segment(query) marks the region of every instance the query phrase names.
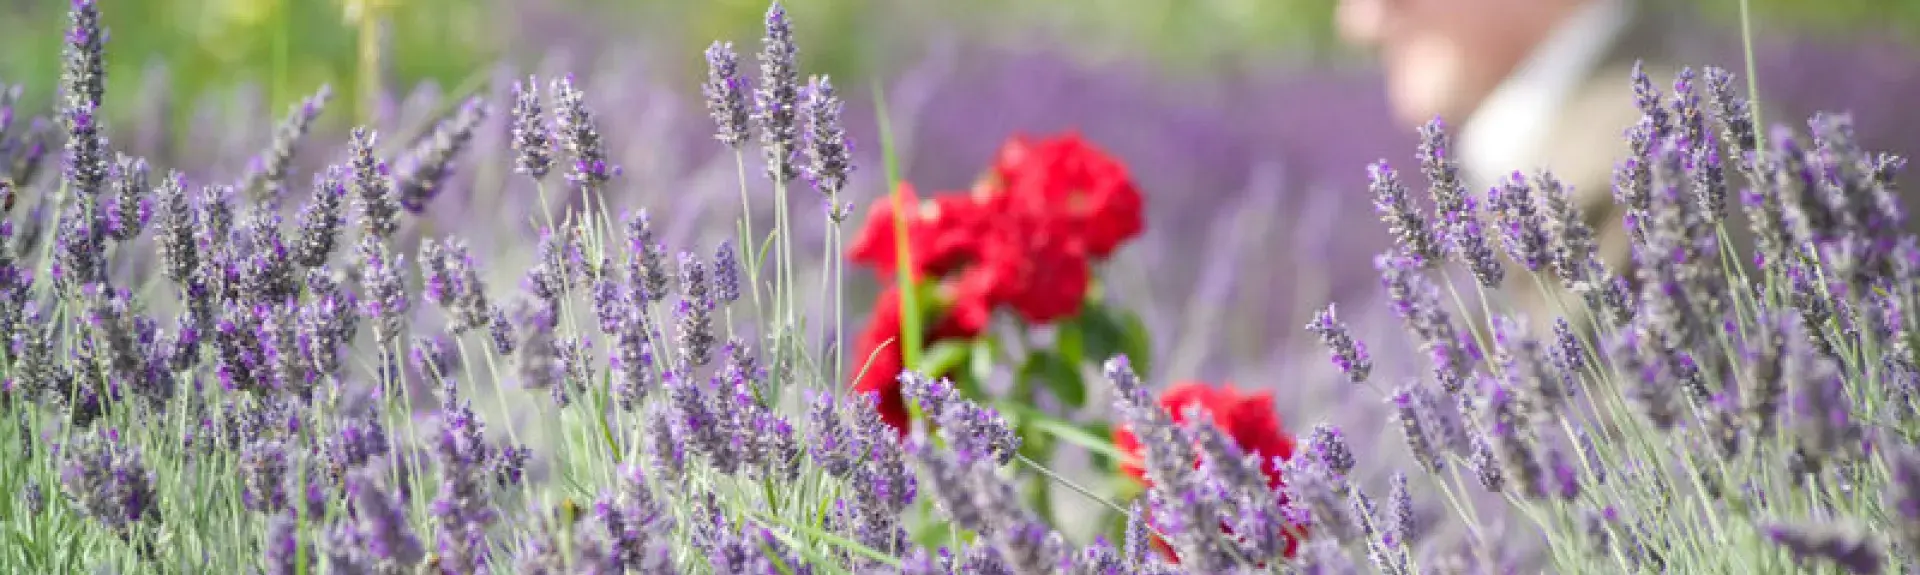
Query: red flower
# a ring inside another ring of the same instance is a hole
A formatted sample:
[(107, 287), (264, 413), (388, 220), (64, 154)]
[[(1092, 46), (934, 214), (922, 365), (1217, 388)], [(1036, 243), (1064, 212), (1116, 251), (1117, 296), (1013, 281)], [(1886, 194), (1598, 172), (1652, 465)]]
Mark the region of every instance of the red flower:
[[(1228, 385), (1212, 386), (1197, 382), (1184, 382), (1175, 385), (1162, 394), (1159, 400), (1160, 407), (1168, 412), (1176, 423), (1185, 423), (1187, 408), (1196, 405), (1211, 415), (1214, 423), (1240, 446), (1244, 453), (1257, 454), (1263, 471), (1268, 477), (1269, 488), (1277, 489), (1284, 484), (1278, 462), (1292, 458), (1296, 441), (1284, 429), (1273, 404), (1271, 392), (1244, 393)], [(1144, 459), (1140, 442), (1126, 426), (1117, 426), (1114, 431), (1114, 444), (1129, 457), (1122, 461), (1122, 471), (1150, 488), (1151, 483), (1141, 465)], [(1156, 536), (1154, 540), (1155, 546), (1170, 560), (1177, 561), (1170, 548)], [(1294, 555), (1299, 540), (1289, 535), (1285, 555), (1289, 557)], [(1202, 463), (1195, 460), (1194, 464), (1197, 468)]]
[(1002, 210), (997, 218), (998, 225), (983, 230), (973, 249), (974, 260), (960, 275), (955, 285), (957, 291), (967, 297), (977, 297), (991, 304), (1009, 306), (1030, 324), (1046, 324), (1078, 313), (1092, 281), (1092, 267), (1078, 241), (1057, 229), (1056, 222), (1035, 214)]
[[(1017, 137), (1004, 145), (987, 177), (969, 193), (922, 199), (904, 182), (899, 189), (907, 232), (909, 276), (916, 282), (935, 281), (940, 319), (930, 324), (927, 344), (943, 338), (971, 337), (984, 331), (995, 309), (1006, 305), (1031, 325), (1049, 323), (1078, 314), (1092, 282), (1092, 260), (1105, 257), (1143, 229), (1142, 200), (1123, 165), (1071, 132), (1036, 143)], [(900, 356), (900, 293), (890, 288), (878, 303), (873, 320), (855, 341), (855, 365), (869, 365), (854, 384), (856, 391), (879, 394), (879, 409), (888, 422), (904, 432), (908, 428), (907, 411), (898, 390), (897, 375), (906, 367)], [(848, 249), (849, 260), (877, 271), (889, 285), (900, 264), (894, 201), (890, 198), (872, 204), (868, 218)], [(889, 341), (893, 347), (875, 355)]]
[[(941, 276), (978, 259), (980, 238), (995, 226), (993, 208), (984, 202), (964, 194), (948, 194), (925, 200), (919, 198), (911, 184), (901, 183), (901, 202), (912, 210), (907, 216), (908, 236), (912, 277)], [(864, 265), (887, 277), (896, 273), (898, 262), (897, 239), (892, 198), (873, 202), (867, 219), (850, 244), (848, 257), (851, 262)]]
[(1071, 231), (1075, 241), (1083, 243), (1086, 253), (1096, 259), (1105, 259), (1123, 243), (1141, 233), (1144, 227), (1143, 199), (1123, 164), (1086, 141), (1076, 132), (1067, 133), (1035, 143), (1019, 135), (1005, 144), (997, 155), (993, 172), (997, 187), (1017, 203), (1019, 209), (1044, 214), (1060, 223), (1060, 229)]

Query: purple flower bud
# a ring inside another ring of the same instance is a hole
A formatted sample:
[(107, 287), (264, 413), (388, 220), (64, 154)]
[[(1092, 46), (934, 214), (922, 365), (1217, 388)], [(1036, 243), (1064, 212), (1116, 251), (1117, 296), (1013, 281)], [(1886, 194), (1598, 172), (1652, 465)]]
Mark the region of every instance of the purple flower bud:
[(573, 157), (565, 176), (568, 182), (582, 190), (593, 191), (602, 190), (611, 179), (619, 174), (619, 170), (609, 163), (602, 135), (598, 131), (593, 114), (586, 106), (583, 92), (577, 89), (571, 76), (557, 79), (552, 83), (551, 93), (554, 109), (556, 142)]
[(355, 206), (361, 221), (361, 225), (366, 236), (381, 240), (389, 239), (398, 229), (398, 216), (400, 207), (392, 189), (393, 183), (387, 164), (374, 156), (378, 137), (373, 130), (360, 126), (352, 131), (348, 153), (350, 174)]
[(1401, 182), (1397, 173), (1384, 159), (1369, 166), (1370, 188), (1376, 210), (1395, 238), (1398, 249), (1412, 259), (1415, 267), (1426, 268), (1438, 264), (1442, 257), (1440, 240), (1430, 225), (1426, 217), (1414, 203), (1406, 187)]
[(514, 102), (510, 115), (511, 146), (516, 155), (515, 172), (528, 176), (536, 181), (543, 180), (551, 168), (553, 151), (553, 136), (544, 119), (540, 95), (539, 82), (531, 76), (524, 81), (515, 81), (512, 87)]
[(750, 137), (749, 112), (747, 100), (748, 87), (738, 70), (738, 58), (730, 43), (716, 41), (707, 49), (708, 79), (703, 88), (708, 110), (716, 126), (715, 138), (724, 145), (737, 150), (743, 146)]
[(1317, 313), (1313, 322), (1309, 323), (1306, 328), (1317, 335), (1323, 344), (1329, 349), (1333, 363), (1354, 383), (1365, 383), (1373, 365), (1364, 344), (1351, 337), (1347, 325), (1337, 319), (1335, 306), (1330, 303), (1327, 308)]
[(332, 94), (330, 86), (323, 85), (314, 94), (294, 105), (274, 131), (268, 149), (255, 158), (255, 164), (249, 169), (238, 188), (255, 200), (276, 205), (285, 193), (288, 177), (296, 146), (305, 139), (320, 114), (330, 100)]
[(474, 132), (485, 119), (488, 111), (483, 100), (476, 97), (466, 101), (455, 114), (438, 123), (427, 138), (418, 142), (402, 156), (400, 177), (396, 181), (398, 201), (408, 211), (418, 214), (425, 210), (427, 202), (438, 195), (452, 171), (454, 158), (467, 147)]
[(773, 182), (780, 183), (791, 181), (800, 172), (794, 158), (799, 150), (798, 123), (801, 99), (796, 46), (784, 6), (779, 2), (774, 2), (765, 16), (765, 34), (759, 59), (761, 74), (755, 93), (754, 122), (760, 133), (765, 152), (768, 175)]

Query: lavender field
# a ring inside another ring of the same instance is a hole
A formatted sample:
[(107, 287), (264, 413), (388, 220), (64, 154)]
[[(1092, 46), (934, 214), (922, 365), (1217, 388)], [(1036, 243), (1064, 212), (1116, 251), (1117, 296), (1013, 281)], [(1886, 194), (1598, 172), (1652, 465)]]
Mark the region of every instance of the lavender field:
[[(26, 573), (1911, 573), (1920, 568), (1920, 365), (1909, 333), (1920, 260), (1905, 202), (1920, 54), (1898, 42), (1700, 36), (1683, 75), (1620, 77), (1644, 97), (1612, 190), (1631, 234), (1632, 266), (1604, 264), (1589, 224), (1551, 173), (1526, 171), (1484, 202), (1467, 193), (1448, 127), (1399, 128), (1375, 70), (1345, 64), (1178, 76), (1148, 62), (934, 35), (867, 78), (831, 79), (805, 67), (811, 39), (779, 3), (751, 22), (759, 35), (684, 55), (653, 40), (581, 33), (563, 14), (522, 13), (530, 48), (453, 82), (372, 93), (315, 84), (283, 109), (257, 84), (174, 98), (166, 68), (106, 80), (120, 49), (100, 23), (113, 4), (73, 1), (55, 74), (0, 82), (0, 412), (0, 571)], [(1502, 291), (1502, 278), (1533, 276), (1571, 321), (1530, 321)]]

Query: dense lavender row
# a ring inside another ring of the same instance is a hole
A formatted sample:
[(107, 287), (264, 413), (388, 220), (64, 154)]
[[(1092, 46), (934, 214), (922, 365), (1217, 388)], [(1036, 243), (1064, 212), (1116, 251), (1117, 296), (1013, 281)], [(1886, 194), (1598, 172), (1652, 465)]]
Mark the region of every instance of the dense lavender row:
[[(1112, 419), (1138, 440), (1148, 485), (1119, 546), (1055, 530), (1049, 510), (1024, 508), (1010, 476), (1025, 430), (942, 382), (902, 373), (902, 389), (931, 424), (901, 438), (879, 421), (867, 399), (835, 391), (844, 374), (817, 336), (840, 286), (818, 292), (845, 204), (885, 201), (840, 183), (856, 178), (827, 80), (801, 81), (783, 11), (773, 7), (761, 53), (743, 58), (716, 44), (706, 93), (719, 142), (690, 142), (670, 104), (696, 90), (660, 90), (663, 134), (600, 132), (624, 92), (559, 74), (501, 74), (493, 92), (439, 106), (423, 97), (412, 122), (355, 128), (332, 165), (309, 169), (291, 159), (330, 100), (324, 90), (289, 112), (251, 163), (189, 176), (122, 153), (93, 115), (104, 95), (96, 5), (77, 0), (58, 111), (43, 121), (0, 126), (6, 244), (0, 318), (6, 337), (6, 447), (3, 562), (38, 572), (579, 572), (1224, 573), (1257, 572), (1503, 572), (1523, 564), (1500, 531), (1545, 531), (1554, 572), (1691, 571), (1781, 572), (1792, 557), (1865, 574), (1910, 561), (1920, 537), (1914, 533), (1913, 356), (1906, 331), (1919, 257), (1898, 228), (1897, 157), (1868, 154), (1845, 116), (1817, 115), (1806, 147), (1788, 131), (1759, 132), (1730, 91), (1650, 99), (1618, 192), (1637, 212), (1639, 268), (1608, 271), (1641, 287), (1621, 298), (1580, 274), (1562, 274), (1606, 322), (1527, 335), (1521, 321), (1457, 322), (1501, 301), (1469, 303), (1433, 269), (1449, 258), (1488, 277), (1525, 269), (1487, 256), (1493, 246), (1560, 270), (1584, 270), (1577, 216), (1550, 209), (1556, 188), (1546, 176), (1515, 182), (1496, 213), (1466, 212), (1443, 196), (1437, 218), (1395, 185), (1376, 184), (1400, 249), (1374, 261), (1426, 364), (1383, 351), (1395, 345), (1327, 310), (1308, 327), (1332, 347), (1343, 380), (1374, 384), (1387, 406), (1361, 415), (1403, 428), (1410, 461), (1378, 456), (1351, 425), (1316, 426), (1301, 455), (1273, 466), (1234, 442), (1223, 414), (1167, 411), (1123, 357), (1106, 363)], [(753, 218), (674, 198), (688, 172), (738, 189)], [(1717, 228), (1735, 205), (1750, 211), (1766, 260), (1723, 256)], [(490, 391), (521, 420), (486, 423), (474, 402)], [(1446, 166), (1442, 130), (1424, 131), (1423, 166)], [(513, 234), (442, 234), (485, 228), (538, 232), (535, 250), (512, 250)], [(1426, 536), (1442, 524), (1465, 529), (1464, 553)], [(719, 161), (671, 157), (680, 146), (720, 148)], [(1391, 473), (1383, 499), (1362, 474)], [(1759, 184), (1735, 199), (1728, 173)], [(1422, 514), (1437, 499), (1456, 516)], [(647, 203), (688, 212), (648, 216)], [(1284, 467), (1284, 488), (1261, 475)]]

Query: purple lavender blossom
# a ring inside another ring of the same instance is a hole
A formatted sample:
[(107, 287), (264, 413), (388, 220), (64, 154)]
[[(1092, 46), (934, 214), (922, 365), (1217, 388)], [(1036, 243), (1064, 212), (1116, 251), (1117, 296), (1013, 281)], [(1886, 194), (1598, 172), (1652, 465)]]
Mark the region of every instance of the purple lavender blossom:
[(1324, 345), (1329, 349), (1331, 361), (1344, 373), (1351, 382), (1358, 384), (1365, 383), (1372, 368), (1372, 362), (1364, 344), (1354, 339), (1349, 332), (1347, 325), (1336, 317), (1336, 305), (1330, 304), (1324, 310), (1317, 312), (1313, 321), (1307, 324), (1306, 329), (1316, 334)]
[(293, 106), (284, 119), (275, 127), (268, 149), (262, 154), (254, 158), (241, 182), (237, 187), (254, 200), (276, 204), (284, 196), (295, 149), (307, 136), (318, 117), (331, 99), (332, 93), (330, 86), (322, 85), (315, 93)]
[(707, 107), (716, 127), (715, 139), (724, 145), (737, 151), (751, 138), (750, 114), (747, 99), (749, 88), (738, 70), (738, 57), (730, 43), (716, 41), (707, 50), (705, 54), (708, 67), (708, 81), (702, 86)]
[(754, 124), (760, 133), (766, 159), (768, 178), (778, 184), (784, 184), (801, 173), (795, 159), (799, 149), (799, 119), (801, 92), (797, 60), (797, 48), (784, 6), (778, 0), (770, 6), (765, 18), (765, 32), (759, 57), (760, 79), (754, 94)]
[(198, 214), (191, 204), (185, 188), (182, 175), (176, 171), (170, 171), (155, 190), (160, 202), (159, 211), (160, 220), (155, 241), (161, 262), (161, 274), (179, 288), (184, 290), (194, 278), (195, 271), (199, 268), (199, 254), (195, 241)]
[(540, 85), (535, 78), (529, 77), (524, 81), (514, 81), (512, 88), (514, 102), (511, 112), (511, 146), (515, 154), (515, 172), (529, 177), (537, 182), (544, 179), (550, 170), (553, 159), (553, 135), (545, 121), (540, 98)]
[(1546, 496), (1543, 482), (1545, 477), (1528, 424), (1528, 416), (1514, 390), (1493, 382), (1489, 389), (1482, 419), (1485, 423), (1487, 433), (1503, 467), (1503, 475), (1527, 498), (1537, 499)]
[(1535, 199), (1528, 178), (1520, 172), (1515, 172), (1506, 181), (1488, 191), (1488, 207), (1494, 215), (1502, 242), (1509, 257), (1530, 272), (1539, 272), (1548, 265), (1552, 257), (1553, 241), (1548, 233), (1549, 223), (1547, 216), (1538, 211), (1539, 204)]
[(716, 304), (704, 263), (695, 254), (683, 252), (680, 256), (680, 272), (681, 296), (677, 307), (678, 327), (677, 331), (680, 357), (691, 366), (704, 366), (711, 362), (713, 346), (716, 342), (712, 317)]
[(584, 93), (576, 88), (571, 77), (563, 77), (552, 82), (551, 97), (553, 102), (555, 139), (559, 147), (567, 151), (573, 161), (564, 176), (569, 183), (584, 191), (602, 191), (609, 181), (620, 173), (619, 168), (610, 164), (604, 142), (595, 122), (594, 115), (586, 106)]
[(151, 219), (153, 206), (148, 196), (150, 191), (148, 167), (145, 160), (120, 153), (110, 173), (111, 187), (114, 193), (105, 212), (107, 235), (118, 242), (128, 242), (139, 236)]
[(292, 575), (305, 572), (313, 572), (318, 555), (311, 541), (303, 541), (298, 531), (298, 518), (289, 513), (277, 513), (271, 517), (261, 541), (262, 559), (265, 566), (263, 573), (267, 575)]
[(656, 370), (653, 343), (649, 335), (645, 316), (638, 305), (621, 305), (616, 312), (619, 316), (614, 335), (612, 366), (616, 373), (615, 395), (623, 410), (636, 411), (652, 390), (660, 385), (660, 378)]
[(363, 268), (361, 272), (361, 286), (363, 295), (363, 311), (368, 319), (373, 322), (376, 339), (382, 346), (391, 346), (402, 334), (402, 320), (409, 309), (408, 298), (401, 274), (403, 256), (390, 253), (377, 236), (369, 235), (364, 237), (359, 247), (359, 253)]
[(424, 241), (420, 253), (426, 285), (424, 297), (429, 302), (439, 306), (450, 316), (449, 329), (456, 335), (490, 327), (496, 306), (487, 295), (481, 279), (481, 272), (465, 242), (455, 238), (448, 238), (442, 242)]
[(490, 546), (486, 536), (486, 529), (495, 522), (497, 514), (491, 505), (491, 492), (487, 466), (491, 460), (489, 449), (480, 437), (479, 422), (468, 413), (454, 413), (444, 422), (435, 442), (433, 454), (439, 469), (440, 488), (432, 504), (437, 536), (437, 559), (442, 572), (447, 574), (486, 573), (490, 555)]
[(1444, 467), (1444, 460), (1433, 437), (1431, 417), (1421, 409), (1422, 405), (1416, 396), (1413, 384), (1407, 384), (1400, 387), (1394, 394), (1391, 400), (1395, 407), (1397, 417), (1409, 448), (1417, 461), (1430, 472), (1437, 472)]
[(285, 444), (272, 440), (250, 441), (241, 452), (238, 463), (242, 489), (243, 502), (248, 509), (265, 513), (271, 513), (287, 509), (288, 495), (285, 488), (289, 478), (290, 465)]
[(1350, 543), (1363, 536), (1362, 525), (1366, 519), (1353, 516), (1347, 501), (1347, 494), (1357, 492), (1339, 472), (1317, 459), (1297, 459), (1284, 465), (1287, 484), (1282, 488), (1287, 500), (1287, 507), (1306, 512), (1305, 520), (1294, 522), (1312, 525), (1317, 534), (1324, 534), (1334, 541)]
[(373, 130), (363, 127), (353, 129), (348, 153), (354, 204), (366, 236), (382, 240), (389, 238), (399, 229), (398, 218), (400, 207), (392, 189), (392, 179), (387, 163), (374, 157), (378, 138)]
[(158, 518), (158, 500), (152, 475), (139, 452), (122, 442), (113, 430), (102, 430), (81, 437), (61, 447), (60, 482), (69, 502), (78, 513), (117, 533), (125, 534), (136, 525)]
[(95, 0), (72, 0), (69, 12), (70, 24), (67, 31), (63, 56), (64, 64), (60, 87), (63, 109), (96, 109), (101, 105), (105, 86), (104, 44), (107, 38), (107, 31), (101, 27), (101, 16)]
[(722, 241), (716, 250), (713, 263), (713, 281), (719, 303), (723, 305), (735, 302), (741, 297), (741, 272), (740, 263), (731, 242)]
[(556, 518), (543, 517), (548, 514), (538, 506), (529, 512), (535, 527), (527, 533), (512, 558), (515, 573), (526, 575), (562, 575), (574, 573), (598, 575), (614, 575), (623, 573), (625, 568), (621, 559), (608, 543), (590, 530), (577, 528), (579, 510), (570, 498), (552, 513)]
[[(1309, 436), (1307, 453), (1334, 473), (1336, 477), (1344, 480), (1356, 465), (1356, 460), (1341, 431), (1338, 427), (1328, 423), (1316, 424)], [(1345, 491), (1345, 486), (1341, 485), (1340, 491)]]
[(399, 203), (410, 212), (418, 214), (425, 210), (427, 202), (438, 195), (452, 171), (455, 157), (467, 147), (475, 131), (486, 118), (488, 110), (483, 100), (475, 98), (466, 101), (455, 114), (438, 123), (427, 138), (417, 143), (404, 154), (396, 184)]
[(595, 515), (606, 532), (615, 558), (628, 569), (638, 572), (667, 572), (672, 567), (668, 536), (675, 524), (671, 509), (654, 495), (648, 479), (638, 466), (626, 466), (621, 469), (616, 492), (602, 496), (595, 506)]
[(306, 268), (316, 268), (325, 265), (331, 256), (339, 240), (340, 230), (344, 222), (343, 205), (348, 193), (346, 169), (336, 166), (314, 177), (312, 200), (301, 208), (294, 221), (298, 231), (295, 237), (292, 253), (293, 262)]
[(997, 412), (960, 396), (955, 388), (945, 380), (936, 382), (927, 376), (908, 370), (898, 376), (902, 395), (921, 405), (928, 417), (939, 425), (941, 435), (948, 443), (948, 448), (972, 457), (987, 457), (1003, 465), (1009, 463), (1018, 452), (1021, 439), (1009, 422)]
[(818, 191), (825, 195), (829, 205), (829, 220), (835, 223), (843, 222), (851, 213), (851, 209), (843, 209), (838, 199), (853, 168), (851, 157), (851, 143), (846, 135), (840, 119), (842, 105), (829, 80), (822, 75), (810, 79), (801, 104), (807, 121), (807, 132), (803, 142), (805, 161), (801, 171)]
[(1409, 192), (1400, 180), (1398, 173), (1384, 159), (1368, 166), (1375, 209), (1395, 239), (1397, 248), (1413, 261), (1415, 267), (1425, 269), (1442, 261), (1442, 238), (1438, 237), (1425, 216), (1414, 203)]
[(667, 270), (664, 250), (654, 237), (654, 231), (647, 211), (642, 209), (623, 218), (628, 242), (628, 255), (626, 270), (630, 287), (643, 296), (646, 302), (660, 302), (666, 297), (670, 276)]
[(380, 473), (363, 470), (349, 474), (346, 481), (348, 498), (354, 512), (350, 517), (342, 513), (330, 530), (324, 551), (331, 569), (349, 572), (393, 574), (410, 572), (426, 558), (426, 551), (406, 519), (403, 503), (377, 483)]
[(1471, 355), (1462, 343), (1466, 341), (1456, 329), (1451, 317), (1439, 301), (1438, 288), (1421, 275), (1410, 259), (1398, 253), (1386, 253), (1375, 258), (1375, 266), (1381, 273), (1381, 281), (1396, 313), (1415, 336), (1421, 348), (1433, 363), (1433, 374), (1449, 394), (1458, 393), (1464, 386), (1467, 375), (1472, 370)]

